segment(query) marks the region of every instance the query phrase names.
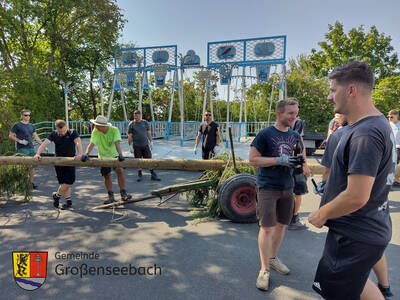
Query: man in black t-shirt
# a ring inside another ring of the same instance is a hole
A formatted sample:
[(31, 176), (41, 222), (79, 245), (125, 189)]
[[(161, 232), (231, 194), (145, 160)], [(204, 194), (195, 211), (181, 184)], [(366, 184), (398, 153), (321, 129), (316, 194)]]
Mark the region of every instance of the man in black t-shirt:
[(291, 129), (295, 121), (299, 109), (297, 100), (293, 98), (278, 101), (276, 108), (276, 116), (277, 120), (274, 125), (263, 129), (257, 134), (251, 145), (249, 156), (249, 161), (250, 165), (258, 167), (257, 172), (257, 201), (256, 212), (260, 228), (258, 238), (258, 242), (261, 266), (256, 283), (257, 288), (263, 290), (268, 290), (269, 286), (270, 268), (271, 268), (282, 274), (286, 275), (290, 272), (289, 268), (278, 258), (277, 254), (284, 235), (286, 225), (290, 224), (293, 214), (294, 199), (293, 192), (294, 183), (293, 176), (293, 169), (302, 165), (303, 159), (301, 155), (294, 156), (295, 145), (300, 141), (300, 135)]
[[(82, 155), (82, 146), (80, 137), (76, 130), (68, 130), (68, 129), (64, 120), (57, 120), (55, 123), (56, 130), (51, 133), (38, 149), (34, 157), (36, 161), (40, 160), (40, 155), (47, 146), (53, 141), (55, 145), (55, 153), (57, 157), (74, 157), (75, 160), (80, 160)], [(60, 185), (57, 191), (53, 193), (54, 207), (58, 208), (61, 196), (64, 196), (66, 202), (62, 205), (61, 209), (68, 209), (72, 206), (71, 193), (71, 186), (75, 181), (75, 167), (69, 166), (55, 166), (55, 169), (58, 181)], [(75, 147), (78, 151), (78, 155), (75, 155)]]
[(344, 114), (350, 124), (346, 128), (333, 155), (330, 172), (319, 209), (311, 213), (308, 218), (310, 223), (319, 228), (325, 225), (329, 228), (323, 254), (318, 266), (313, 285), (313, 289), (326, 299), (384, 299), (377, 286), (368, 277), (372, 267), (378, 262), (391, 238), (391, 221), (389, 213), (388, 195), (394, 176), (394, 138), (386, 119), (374, 106), (371, 98), (371, 94), (374, 83), (373, 73), (366, 63), (355, 61), (335, 68), (329, 76), (330, 82), (330, 93), (327, 99), (334, 104), (334, 112)]
[(197, 155), (197, 148), (200, 141), (201, 137), (203, 137), (202, 146), (202, 158), (206, 160), (211, 158), (215, 156), (219, 149), (220, 139), (218, 129), (219, 125), (216, 122), (212, 121), (212, 116), (210, 111), (206, 110), (204, 114), (204, 122), (200, 125), (197, 136), (194, 149), (194, 154)]

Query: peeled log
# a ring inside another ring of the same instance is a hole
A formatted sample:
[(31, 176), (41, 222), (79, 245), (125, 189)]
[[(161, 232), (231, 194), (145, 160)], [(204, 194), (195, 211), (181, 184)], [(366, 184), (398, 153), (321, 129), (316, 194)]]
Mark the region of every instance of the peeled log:
[[(91, 158), (85, 162), (77, 161), (72, 158), (66, 157), (42, 157), (39, 162), (35, 162), (31, 157), (17, 156), (0, 156), (0, 165), (34, 165), (57, 166), (95, 167), (113, 167), (154, 169), (187, 170), (197, 171), (202, 170), (223, 170), (226, 166), (226, 162), (222, 160), (196, 160), (174, 159), (140, 159), (126, 158), (124, 162), (119, 162), (117, 158), (111, 159), (107, 159)], [(322, 174), (324, 169), (322, 165), (308, 162), (308, 164), (313, 174)], [(237, 165), (245, 164), (249, 164), (249, 161), (237, 161)], [(397, 168), (396, 174), (400, 175), (400, 168)]]

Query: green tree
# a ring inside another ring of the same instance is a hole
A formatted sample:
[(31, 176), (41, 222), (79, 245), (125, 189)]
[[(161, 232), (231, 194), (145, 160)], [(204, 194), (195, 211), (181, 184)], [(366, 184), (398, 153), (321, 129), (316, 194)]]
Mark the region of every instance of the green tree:
[(384, 79), (377, 85), (372, 94), (372, 98), (374, 102), (374, 104), (382, 113), (387, 114), (390, 110), (395, 109), (400, 110), (400, 75), (394, 75), (396, 76), (391, 76)]
[(318, 43), (322, 50), (312, 49), (309, 62), (318, 77), (322, 77), (327, 76), (330, 70), (339, 65), (355, 60), (359, 60), (367, 62), (375, 74), (377, 82), (384, 78), (398, 73), (399, 63), (398, 57), (391, 43), (391, 37), (379, 32), (375, 26), (371, 26), (367, 33), (363, 25), (361, 25), (357, 28), (350, 29), (348, 33), (344, 32), (343, 24), (337, 21), (334, 25), (328, 24), (329, 31), (325, 35), (326, 40)]

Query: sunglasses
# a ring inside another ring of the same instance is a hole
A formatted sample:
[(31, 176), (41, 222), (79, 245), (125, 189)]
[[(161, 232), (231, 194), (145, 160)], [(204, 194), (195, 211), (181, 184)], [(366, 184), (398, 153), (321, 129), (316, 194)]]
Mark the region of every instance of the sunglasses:
[(29, 116), (30, 117), (32, 115), (28, 114), (24, 114), (23, 116), (28, 117)]
[(205, 116), (211, 116), (211, 114), (205, 114)]

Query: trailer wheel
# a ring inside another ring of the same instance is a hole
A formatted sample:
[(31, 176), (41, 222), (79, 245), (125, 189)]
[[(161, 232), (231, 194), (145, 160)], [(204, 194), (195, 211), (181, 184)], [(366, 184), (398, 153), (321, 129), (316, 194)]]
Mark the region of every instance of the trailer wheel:
[(221, 187), (218, 197), (221, 210), (225, 216), (234, 222), (243, 223), (253, 223), (257, 221), (256, 212), (256, 177), (249, 174), (237, 174), (228, 179)]

